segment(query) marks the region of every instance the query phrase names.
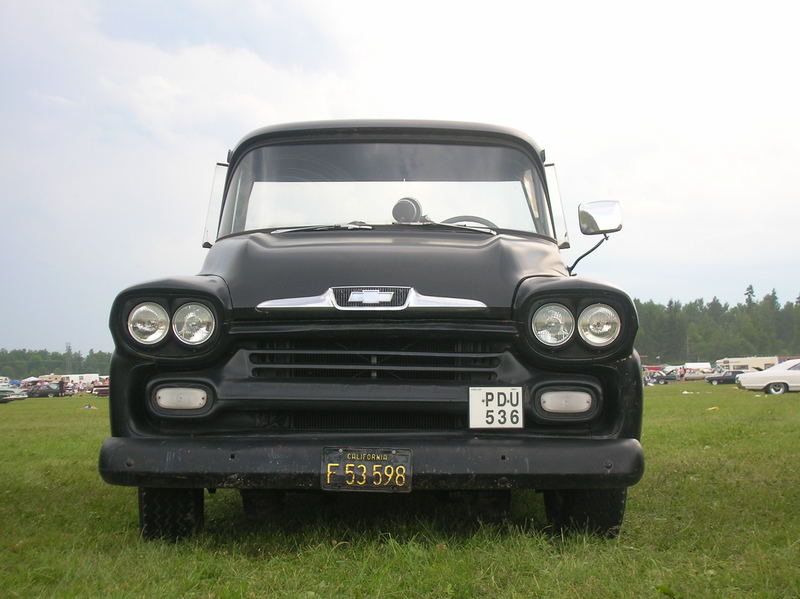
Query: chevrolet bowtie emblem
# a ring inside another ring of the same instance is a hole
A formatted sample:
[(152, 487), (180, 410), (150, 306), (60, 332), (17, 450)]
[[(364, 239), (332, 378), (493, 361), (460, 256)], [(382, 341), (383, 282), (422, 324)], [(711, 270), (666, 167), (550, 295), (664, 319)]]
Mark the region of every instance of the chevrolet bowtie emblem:
[(382, 291), (375, 289), (363, 289), (365, 290), (351, 292), (347, 302), (351, 303), (376, 304), (390, 302), (394, 295), (394, 291)]

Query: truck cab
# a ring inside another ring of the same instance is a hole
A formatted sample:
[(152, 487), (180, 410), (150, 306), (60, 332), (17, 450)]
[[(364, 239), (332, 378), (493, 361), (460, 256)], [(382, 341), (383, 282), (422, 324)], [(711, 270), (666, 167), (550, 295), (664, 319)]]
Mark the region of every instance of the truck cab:
[[(109, 323), (115, 344), (111, 368), (111, 434), (100, 451), (100, 473), (108, 483), (138, 487), (140, 530), (145, 538), (184, 536), (202, 527), (204, 489), (239, 488), (247, 512), (290, 491), (333, 493), (411, 493), (427, 491), (501, 491), (534, 489), (543, 493), (549, 523), (557, 530), (588, 529), (606, 536), (616, 535), (623, 520), (627, 490), (643, 475), (641, 366), (633, 346), (638, 320), (630, 296), (613, 286), (576, 277), (559, 254), (569, 243), (552, 165), (544, 164), (545, 152), (520, 132), (488, 125), (422, 121), (333, 121), (270, 126), (246, 135), (218, 168), (204, 243), (210, 249), (199, 273), (133, 285), (116, 296)], [(615, 201), (581, 205), (579, 220), (583, 233), (604, 236), (622, 227)]]

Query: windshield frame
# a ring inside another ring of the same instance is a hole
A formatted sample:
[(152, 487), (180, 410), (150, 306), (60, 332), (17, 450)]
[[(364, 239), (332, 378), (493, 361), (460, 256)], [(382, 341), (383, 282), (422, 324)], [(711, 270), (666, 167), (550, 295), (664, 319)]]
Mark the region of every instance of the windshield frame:
[[(453, 129), (432, 131), (424, 128), (407, 127), (402, 129), (356, 132), (351, 128), (344, 130), (294, 130), (246, 137), (229, 156), (230, 164), (217, 226), (217, 240), (260, 232), (268, 232), (288, 228), (281, 226), (238, 230), (219, 235), (231, 191), (230, 187), (237, 178), (240, 167), (253, 151), (274, 146), (282, 146), (328, 144), (373, 144), (442, 145), (485, 147), (510, 149), (521, 153), (532, 167), (532, 181), (534, 189), (534, 197), (528, 196), (528, 186), (521, 182), (526, 189), (527, 205), (532, 225), (537, 226), (539, 220), (548, 228), (549, 232), (535, 232), (530, 230), (501, 227), (496, 227), (496, 231), (545, 239), (556, 242), (554, 215), (540, 152), (533, 142), (504, 130), (487, 130)], [(405, 223), (367, 223), (383, 229), (395, 227), (407, 228)], [(536, 210), (547, 212), (537, 219), (532, 203), (537, 203)], [(314, 225), (325, 226), (343, 223), (318, 222)]]

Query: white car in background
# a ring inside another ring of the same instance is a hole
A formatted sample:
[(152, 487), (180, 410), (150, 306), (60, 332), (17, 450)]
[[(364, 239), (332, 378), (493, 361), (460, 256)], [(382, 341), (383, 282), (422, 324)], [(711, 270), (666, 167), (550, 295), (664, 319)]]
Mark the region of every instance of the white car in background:
[(739, 387), (750, 390), (762, 390), (770, 394), (778, 395), (790, 391), (800, 391), (800, 358), (781, 362), (763, 371), (749, 372), (737, 376), (736, 380)]

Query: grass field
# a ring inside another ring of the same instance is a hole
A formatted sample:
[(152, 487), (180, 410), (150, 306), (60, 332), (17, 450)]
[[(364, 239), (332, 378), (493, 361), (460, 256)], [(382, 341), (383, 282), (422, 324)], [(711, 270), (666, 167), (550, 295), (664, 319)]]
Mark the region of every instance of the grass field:
[[(464, 513), (462, 506), (413, 498), (359, 497), (331, 504), (316, 497), (295, 496), (276, 522), (257, 527), (245, 523), (236, 491), (221, 491), (206, 498), (206, 531), (180, 544), (141, 541), (138, 537), (135, 490), (103, 484), (96, 470), (98, 449), (108, 433), (107, 401), (98, 398), (30, 399), (0, 406), (0, 597), (287, 597), (308, 599), (342, 597), (588, 597), (800, 597), (800, 393), (774, 397), (696, 382), (646, 389), (644, 441), (647, 463), (645, 478), (630, 491), (625, 524), (619, 539), (607, 541), (581, 535), (563, 539), (545, 533), (540, 496), (532, 494), (515, 503), (513, 519), (490, 523)], [(98, 409), (81, 409), (88, 401)]]

